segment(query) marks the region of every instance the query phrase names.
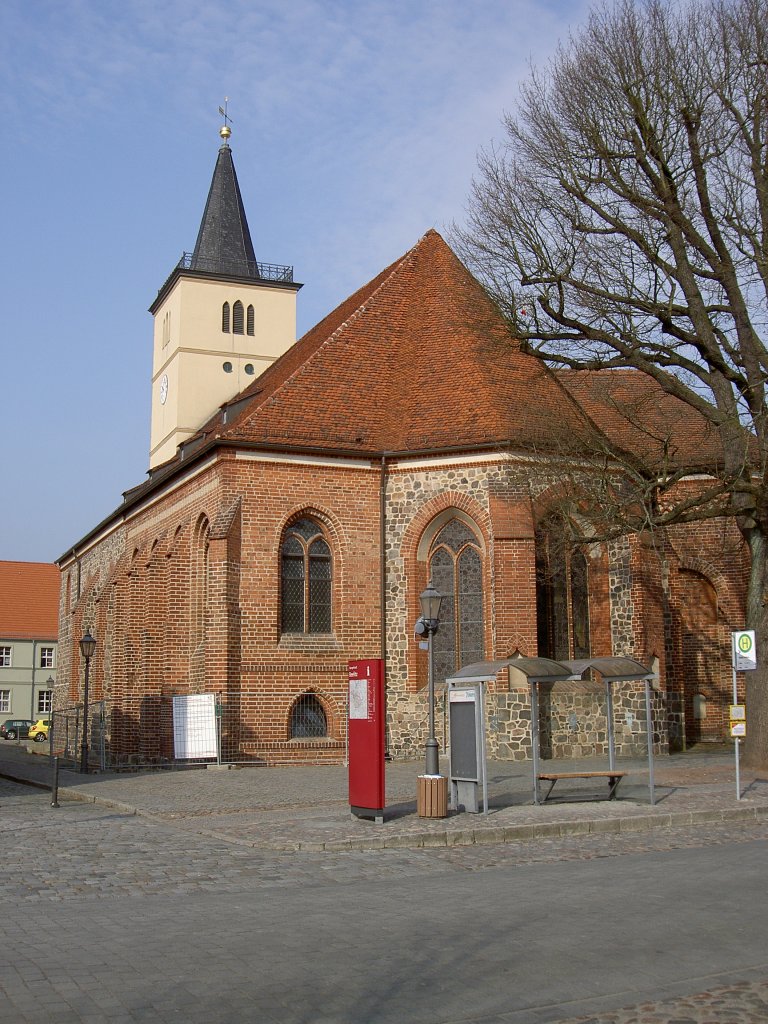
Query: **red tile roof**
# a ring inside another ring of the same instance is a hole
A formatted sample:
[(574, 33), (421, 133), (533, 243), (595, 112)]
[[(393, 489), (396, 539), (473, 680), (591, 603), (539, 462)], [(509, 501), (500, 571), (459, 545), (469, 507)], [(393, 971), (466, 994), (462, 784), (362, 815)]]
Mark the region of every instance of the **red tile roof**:
[(29, 639), (56, 640), (58, 636), (58, 623), (60, 574), (55, 564), (43, 563), (0, 561), (0, 639)]
[(557, 375), (576, 401), (614, 446), (642, 460), (648, 468), (658, 469), (666, 462), (670, 467), (683, 467), (691, 470), (713, 468), (722, 461), (722, 448), (716, 430), (708, 420), (686, 403), (664, 392), (656, 381), (639, 371), (630, 369), (610, 370), (596, 371), (558, 370)]
[(570, 444), (575, 431), (587, 429), (586, 421), (552, 372), (537, 359), (520, 351), (494, 305), (437, 232), (431, 230), (406, 254), (363, 287), (302, 338), (239, 397), (253, 396), (229, 425), (216, 418), (205, 428), (231, 440), (377, 452), (394, 452), (497, 443), (525, 449), (558, 449)]
[[(330, 451), (367, 455), (504, 447), (521, 452), (580, 456), (605, 447), (606, 440), (655, 466), (666, 443), (677, 463), (695, 468), (719, 462), (720, 447), (709, 425), (682, 403), (670, 398), (650, 379), (633, 371), (555, 372), (519, 347), (498, 309), (437, 232), (431, 229), (408, 251), (319, 322), (181, 447), (188, 458), (214, 441), (290, 449)], [(183, 465), (180, 453), (151, 472), (149, 480), (124, 493), (124, 504), (138, 502)]]

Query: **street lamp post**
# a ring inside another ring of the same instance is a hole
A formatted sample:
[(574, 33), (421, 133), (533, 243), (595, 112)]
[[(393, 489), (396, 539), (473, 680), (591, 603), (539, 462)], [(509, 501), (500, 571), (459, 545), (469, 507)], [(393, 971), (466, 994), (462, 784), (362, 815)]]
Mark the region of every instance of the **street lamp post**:
[(83, 701), (83, 719), (80, 764), (80, 774), (88, 774), (88, 731), (89, 709), (89, 675), (90, 661), (95, 651), (96, 641), (88, 629), (79, 644), (81, 655), (85, 662)]
[(434, 587), (430, 579), (427, 587), (419, 597), (422, 614), (415, 631), (420, 635), (427, 634), (428, 646), (428, 729), (429, 733), (425, 747), (425, 765), (426, 775), (439, 776), (439, 747), (435, 734), (435, 694), (434, 671), (433, 638), (439, 627), (439, 613), (443, 597)]

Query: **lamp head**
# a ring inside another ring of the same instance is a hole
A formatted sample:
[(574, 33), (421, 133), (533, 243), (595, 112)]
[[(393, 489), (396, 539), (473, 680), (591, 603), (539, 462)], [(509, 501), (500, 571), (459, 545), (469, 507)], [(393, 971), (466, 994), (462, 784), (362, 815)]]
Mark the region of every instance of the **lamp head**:
[(90, 633), (89, 628), (79, 642), (80, 650), (82, 657), (86, 659), (90, 659), (94, 653), (96, 645), (96, 640)]
[(435, 589), (430, 579), (426, 589), (421, 594), (419, 599), (423, 618), (431, 625), (437, 626), (443, 596)]

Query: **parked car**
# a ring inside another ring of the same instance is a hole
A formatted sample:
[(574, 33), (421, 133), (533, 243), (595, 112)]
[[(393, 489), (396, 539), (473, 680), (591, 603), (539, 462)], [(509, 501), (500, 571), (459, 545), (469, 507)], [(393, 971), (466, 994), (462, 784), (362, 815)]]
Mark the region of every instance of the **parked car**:
[(4, 739), (10, 740), (27, 738), (30, 729), (34, 724), (33, 720), (21, 719), (9, 719), (0, 724), (0, 736)]
[(50, 723), (50, 720), (37, 720), (29, 730), (28, 737), (36, 742), (44, 742), (48, 739)]

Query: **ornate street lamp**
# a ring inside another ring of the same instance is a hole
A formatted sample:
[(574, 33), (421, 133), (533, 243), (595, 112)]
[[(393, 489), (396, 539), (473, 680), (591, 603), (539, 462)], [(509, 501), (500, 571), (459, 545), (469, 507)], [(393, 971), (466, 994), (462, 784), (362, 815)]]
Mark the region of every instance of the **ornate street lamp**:
[(439, 776), (439, 747), (435, 735), (435, 699), (433, 637), (439, 627), (439, 614), (443, 596), (434, 588), (431, 579), (419, 598), (421, 607), (422, 615), (416, 625), (416, 635), (427, 635), (428, 643), (428, 694), (429, 734), (425, 747), (425, 759), (426, 775)]
[(83, 701), (83, 724), (81, 746), (80, 773), (88, 774), (88, 732), (89, 710), (89, 675), (90, 661), (95, 651), (96, 641), (88, 629), (85, 634), (79, 642), (80, 652), (85, 662)]

